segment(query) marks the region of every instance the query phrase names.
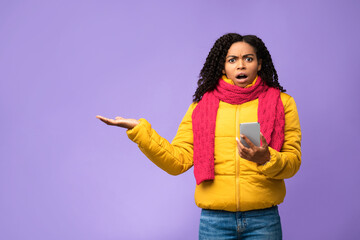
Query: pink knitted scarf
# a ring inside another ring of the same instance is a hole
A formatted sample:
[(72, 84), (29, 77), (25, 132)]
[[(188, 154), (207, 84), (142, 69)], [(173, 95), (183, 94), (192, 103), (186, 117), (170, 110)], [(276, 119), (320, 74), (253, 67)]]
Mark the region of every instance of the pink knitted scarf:
[(264, 136), (268, 144), (277, 151), (280, 151), (284, 140), (284, 126), (285, 122), (284, 113), (284, 108), (280, 96), (280, 90), (267, 86), (259, 76), (256, 82), (253, 86), (247, 88), (243, 88), (227, 83), (222, 79), (220, 79), (216, 89), (210, 92), (205, 93), (194, 110), (192, 116), (192, 120), (194, 144), (194, 173), (197, 185), (206, 180), (214, 180), (214, 145), (216, 118), (219, 105), (219, 101), (238, 105), (259, 98), (258, 109), (258, 121), (260, 124), (260, 130)]

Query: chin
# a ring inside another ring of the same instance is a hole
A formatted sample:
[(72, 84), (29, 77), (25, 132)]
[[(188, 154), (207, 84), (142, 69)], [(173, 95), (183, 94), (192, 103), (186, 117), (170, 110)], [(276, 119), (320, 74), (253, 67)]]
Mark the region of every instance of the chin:
[(235, 85), (243, 88), (250, 84), (252, 83), (250, 82), (251, 83), (247, 82), (234, 82)]

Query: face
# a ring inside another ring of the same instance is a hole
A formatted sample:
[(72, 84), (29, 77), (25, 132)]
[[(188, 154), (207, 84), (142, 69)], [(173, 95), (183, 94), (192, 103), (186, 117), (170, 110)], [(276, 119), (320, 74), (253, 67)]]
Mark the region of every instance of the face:
[(257, 73), (261, 68), (261, 61), (262, 60), (258, 61), (255, 51), (253, 47), (247, 43), (243, 42), (236, 42), (231, 45), (228, 51), (225, 61), (225, 66), (223, 72), (227, 77), (233, 81), (235, 85), (241, 87), (245, 87), (253, 82), (257, 75)]

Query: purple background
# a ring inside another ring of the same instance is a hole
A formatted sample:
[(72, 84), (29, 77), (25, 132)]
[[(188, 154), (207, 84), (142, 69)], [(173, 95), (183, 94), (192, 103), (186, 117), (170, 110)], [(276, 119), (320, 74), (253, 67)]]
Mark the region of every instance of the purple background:
[(263, 39), (271, 53), (282, 84), (297, 102), (303, 134), (302, 149), (302, 166), (296, 176), (286, 181), (287, 195), (283, 204), (279, 206), (283, 227), (284, 239), (354, 239), (360, 235), (359, 176), (360, 159), (357, 153), (360, 117), (359, 80), (360, 5), (358, 1), (222, 1), (218, 0), (156, 1), (10, 1), (0, 0), (0, 140), (0, 239), (197, 239), (200, 210), (194, 203), (195, 182), (192, 169), (180, 176), (174, 177), (162, 171), (149, 161), (127, 137), (124, 129), (106, 126), (94, 117), (98, 114), (110, 117), (146, 118), (163, 137), (171, 141), (196, 89), (197, 76), (214, 41), (225, 33), (255, 34)]

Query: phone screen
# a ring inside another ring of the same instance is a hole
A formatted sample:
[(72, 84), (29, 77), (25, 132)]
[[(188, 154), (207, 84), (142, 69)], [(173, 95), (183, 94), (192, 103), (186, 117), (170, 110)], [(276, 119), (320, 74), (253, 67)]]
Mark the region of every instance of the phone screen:
[[(240, 126), (240, 134), (244, 135), (255, 145), (259, 147), (260, 145), (260, 124), (257, 122), (252, 122), (248, 123), (241, 123)], [(241, 143), (246, 147), (250, 147), (245, 141), (243, 138), (240, 138)]]

